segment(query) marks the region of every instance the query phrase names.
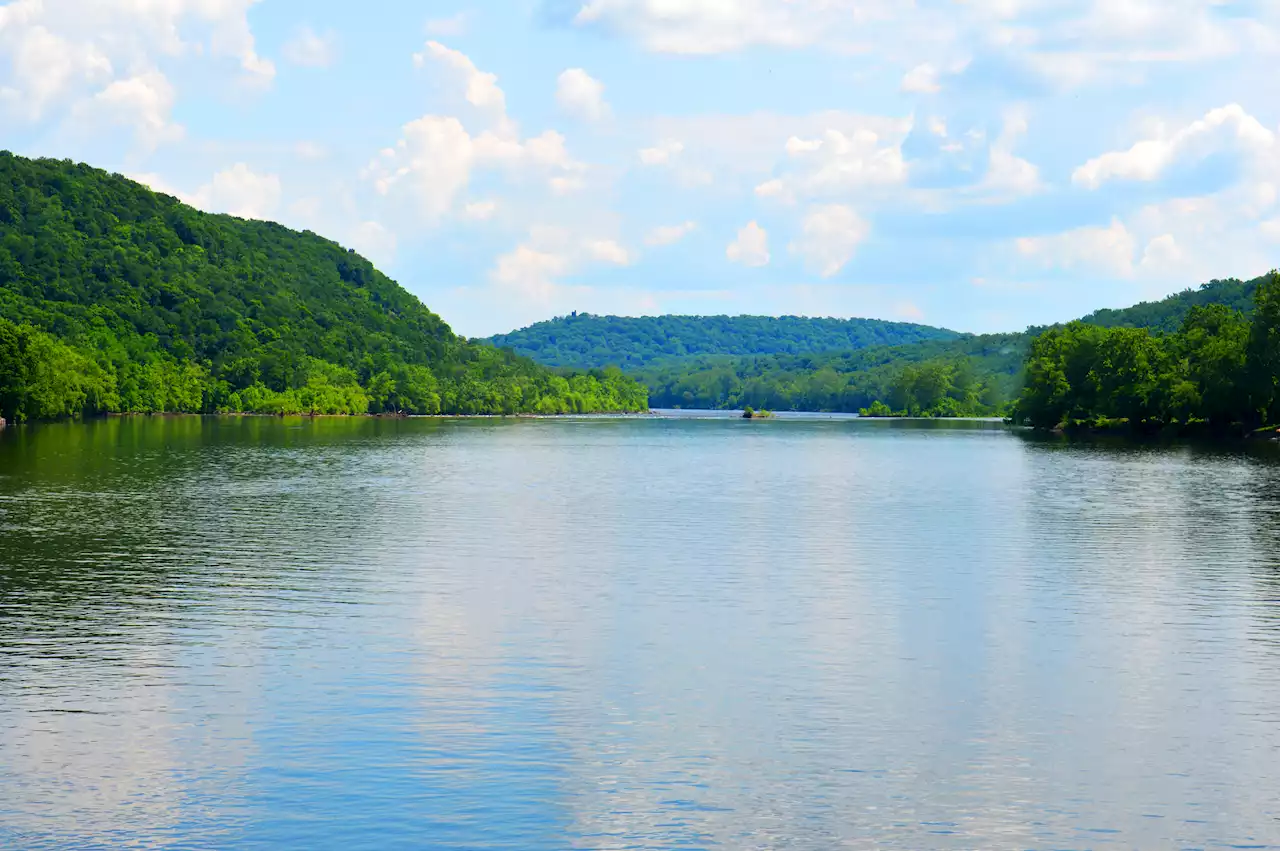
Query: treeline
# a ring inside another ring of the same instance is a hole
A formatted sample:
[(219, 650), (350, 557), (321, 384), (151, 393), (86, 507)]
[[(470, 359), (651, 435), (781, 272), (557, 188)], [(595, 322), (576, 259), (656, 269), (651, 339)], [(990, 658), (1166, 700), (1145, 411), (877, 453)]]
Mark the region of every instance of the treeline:
[(633, 374), (648, 386), (653, 407), (731, 409), (751, 407), (785, 411), (857, 412), (878, 402), (896, 412), (925, 416), (998, 414), (1017, 394), (1027, 341), (1023, 334), (969, 336), (953, 341), (939, 340), (909, 346), (881, 347), (833, 354), (801, 356), (780, 355), (746, 358), (703, 358), (657, 364)]
[(359, 371), (307, 357), (292, 371), (296, 384), (278, 389), (262, 382), (253, 364), (241, 364), (250, 374), (237, 384), (216, 376), (206, 364), (163, 357), (114, 364), (100, 352), (79, 349), (33, 327), (0, 319), (0, 415), (13, 422), (74, 418), (110, 413), (230, 413), (355, 415), (369, 413), (442, 414), (479, 414), (627, 412), (648, 410), (645, 388), (614, 369), (565, 376), (548, 373), (492, 375), (486, 379), (481, 365), (478, 380), (464, 374), (460, 380), (442, 382), (427, 367), (394, 363)]
[(0, 151), (0, 415), (12, 420), (45, 419), (108, 412), (181, 412), (494, 414), (635, 411), (648, 409), (646, 390), (614, 369), (562, 376), (525, 358), (463, 340), (415, 298), (358, 255), (311, 233), (298, 233), (275, 224), (202, 213), (125, 178), (69, 162), (25, 159)]
[(1253, 283), (1252, 316), (1228, 304), (1212, 303), (1192, 306), (1176, 333), (1165, 333), (1144, 328), (1100, 327), (1078, 322), (1044, 332), (1032, 342), (1026, 366), (1025, 387), (1012, 414), (1015, 420), (1041, 429), (1117, 427), (1144, 432), (1167, 430), (1223, 432), (1247, 431), (1280, 421), (1280, 274), (1274, 272)]
[(716, 355), (742, 356), (783, 354), (804, 355), (959, 338), (956, 332), (917, 324), (866, 319), (748, 316), (685, 316), (621, 317), (576, 313), (535, 324), (485, 341), (550, 366), (584, 368), (617, 365), (629, 371), (667, 360)]

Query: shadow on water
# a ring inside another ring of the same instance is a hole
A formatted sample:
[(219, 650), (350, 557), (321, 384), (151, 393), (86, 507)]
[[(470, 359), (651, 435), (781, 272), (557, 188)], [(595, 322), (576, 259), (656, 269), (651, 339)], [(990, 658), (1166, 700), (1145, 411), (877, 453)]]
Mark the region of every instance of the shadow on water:
[(13, 620), (20, 609), (28, 626), (37, 611), (58, 622), (87, 617), (119, 605), (135, 608), (185, 599), (179, 590), (206, 584), (209, 572), (266, 581), (274, 570), (325, 567), (326, 560), (314, 557), (315, 529), (376, 525), (367, 513), (376, 509), (378, 495), (344, 492), (341, 469), (362, 456), (382, 460), (388, 448), (433, 440), (445, 427), (440, 421), (361, 418), (207, 418), (180, 416), (119, 418), (5, 429), (0, 435), (0, 598), (0, 624)]

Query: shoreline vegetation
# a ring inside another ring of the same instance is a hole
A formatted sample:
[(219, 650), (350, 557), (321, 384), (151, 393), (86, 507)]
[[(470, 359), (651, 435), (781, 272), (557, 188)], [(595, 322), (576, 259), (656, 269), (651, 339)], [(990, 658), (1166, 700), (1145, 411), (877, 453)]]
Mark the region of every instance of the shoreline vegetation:
[(83, 418), (107, 413), (428, 414), (567, 414), (648, 411), (647, 389), (617, 369), (557, 371), (514, 354), (458, 337), (442, 319), (362, 257), (312, 233), (292, 231), (278, 224), (203, 213), (121, 176), (65, 161), (27, 159), (0, 151), (0, 415), (13, 422)]
[(1237, 438), (1261, 435), (1274, 438), (1280, 417), (1280, 272), (1272, 271), (1256, 284), (1251, 315), (1222, 303), (1193, 306), (1178, 329), (1171, 333), (1140, 328), (1108, 328), (1077, 322), (1045, 331), (1032, 341), (1028, 355), (1024, 388), (1010, 415), (1011, 421), (1042, 431)]
[[(1032, 339), (1050, 329), (1036, 326), (1019, 333), (972, 335), (875, 345), (837, 351), (819, 347), (833, 344), (830, 337), (800, 335), (804, 325), (771, 326), (759, 317), (704, 317), (706, 328), (698, 324), (699, 317), (643, 317), (636, 319), (579, 315), (551, 320), (505, 336), (550, 364), (571, 356), (587, 366), (617, 365), (649, 387), (651, 405), (658, 408), (740, 411), (747, 405), (781, 411), (860, 413), (940, 418), (1009, 416), (1024, 386), (1024, 368)], [(1099, 310), (1081, 319), (1085, 324), (1107, 328), (1146, 328), (1155, 333), (1176, 333), (1193, 308), (1219, 304), (1250, 314), (1258, 280), (1214, 280), (1158, 300), (1120, 309)], [(816, 348), (803, 355), (788, 347), (800, 340)], [(741, 331), (756, 328), (764, 339), (744, 340)]]
[[(813, 320), (800, 317), (602, 317), (578, 313), (503, 336), (555, 361), (541, 364), (514, 351), (457, 336), (442, 319), (362, 257), (324, 238), (271, 223), (203, 213), (126, 178), (67, 161), (25, 159), (0, 150), (0, 417), (9, 424), (131, 414), (274, 416), (534, 416), (647, 413), (653, 408), (741, 410), (745, 419), (770, 419), (770, 411), (855, 412), (867, 418), (1003, 418), (1041, 432), (1274, 438), (1280, 418), (1280, 273), (1249, 281), (1215, 281), (1156, 302), (1094, 313), (1080, 321), (1013, 334), (969, 335), (935, 328), (874, 320)], [(798, 353), (805, 346), (852, 345), (854, 350)]]

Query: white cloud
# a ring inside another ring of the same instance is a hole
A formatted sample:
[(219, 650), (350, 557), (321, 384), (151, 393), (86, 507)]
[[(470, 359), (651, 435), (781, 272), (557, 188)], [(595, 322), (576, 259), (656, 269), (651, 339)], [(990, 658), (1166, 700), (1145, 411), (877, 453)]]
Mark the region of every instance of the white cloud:
[(184, 203), (189, 203), (185, 195), (160, 175), (153, 173), (133, 172), (135, 173), (125, 173), (126, 177), (149, 188), (155, 192), (176, 198)]
[(609, 116), (610, 108), (604, 98), (604, 85), (581, 68), (570, 68), (560, 74), (557, 81), (556, 100), (560, 107), (566, 114), (585, 121), (599, 121)]
[(1274, 47), (1276, 37), (1265, 28), (1276, 21), (1275, 9), (1261, 3), (1242, 15), (1221, 15), (1216, 8), (1221, 4), (1202, 0), (987, 0), (942, 4), (903, 4), (886, 0), (584, 0), (572, 24), (634, 39), (651, 51), (675, 53), (725, 53), (755, 46), (800, 49), (816, 46), (843, 52), (876, 50), (895, 55), (918, 55), (921, 45), (931, 46), (936, 54), (956, 59), (961, 47), (982, 48), (1026, 57), (1034, 70), (1062, 78), (1089, 79), (1104, 71), (1128, 64), (1197, 60)]
[(88, 130), (94, 130), (106, 125), (116, 125), (130, 128), (143, 148), (151, 149), (162, 143), (178, 141), (184, 136), (184, 128), (170, 120), (176, 99), (175, 90), (166, 77), (158, 71), (150, 71), (135, 77), (115, 80), (95, 95), (75, 105), (72, 112), (72, 122)]
[(733, 51), (755, 45), (799, 47), (819, 39), (827, 15), (812, 14), (822, 6), (845, 5), (802, 0), (610, 0), (587, 0), (573, 20), (578, 26), (594, 26), (636, 37), (650, 50), (670, 53), (703, 54)]
[(939, 82), (939, 72), (932, 64), (924, 63), (913, 68), (904, 75), (900, 87), (901, 91), (908, 93), (933, 94), (941, 91), (941, 86)]
[(857, 248), (869, 234), (869, 225), (849, 206), (833, 204), (814, 208), (804, 217), (802, 237), (790, 244), (789, 250), (803, 257), (808, 265), (824, 278), (836, 275), (853, 257)]
[(1127, 150), (1110, 152), (1090, 160), (1074, 171), (1073, 183), (1094, 189), (1111, 180), (1151, 181), (1157, 179), (1175, 162), (1199, 160), (1219, 150), (1235, 150), (1246, 155), (1273, 150), (1276, 144), (1276, 135), (1238, 105), (1230, 105), (1209, 111), (1205, 116), (1170, 135), (1139, 141)]
[(755, 221), (751, 221), (739, 231), (736, 239), (726, 248), (726, 257), (731, 262), (753, 267), (759, 267), (767, 265), (771, 258), (768, 246), (768, 236), (766, 230)]
[(587, 257), (592, 260), (623, 266), (630, 265), (633, 261), (631, 253), (617, 242), (611, 239), (597, 239), (584, 242), (584, 250)]
[(758, 198), (787, 198), (787, 187), (783, 180), (774, 178), (766, 181), (756, 186), (754, 192)]
[(463, 209), (463, 218), (473, 221), (486, 221), (490, 219), (497, 213), (498, 207), (497, 202), (490, 200), (486, 200), (467, 203)]
[(918, 322), (924, 319), (924, 313), (917, 305), (909, 301), (899, 301), (893, 307), (893, 311), (895, 318), (903, 321), (914, 322)]
[(250, 219), (270, 219), (279, 207), (282, 191), (278, 175), (257, 173), (244, 163), (237, 163), (229, 168), (215, 174), (210, 183), (201, 187), (186, 201), (194, 206), (212, 212), (217, 212)]
[(384, 267), (394, 261), (397, 244), (397, 236), (377, 221), (365, 221), (357, 225), (352, 232), (350, 238), (351, 247), (360, 254), (374, 262), (375, 266)]
[(451, 16), (427, 20), (425, 27), (426, 34), (438, 37), (455, 37), (463, 35), (467, 32), (469, 25), (469, 16), (465, 11), (461, 11)]
[(1016, 249), (1020, 255), (1036, 261), (1046, 269), (1090, 269), (1107, 273), (1123, 278), (1132, 276), (1136, 246), (1135, 237), (1120, 219), (1113, 219), (1108, 227), (1083, 227), (1062, 233), (1043, 237), (1026, 237), (1016, 240)]
[[(533, 137), (521, 138), (514, 122), (506, 114), (505, 94), (497, 85), (497, 76), (480, 71), (466, 55), (430, 41), (425, 51), (413, 57), (419, 66), (433, 60), (452, 70), (468, 102), (479, 109), (492, 128), (474, 135), (454, 116), (427, 115), (406, 124), (396, 145), (383, 150), (362, 172), (382, 196), (402, 188), (408, 192), (425, 223), (434, 225), (454, 210), (456, 199), (470, 183), (475, 169), (499, 169), (515, 180), (535, 177), (545, 181), (546, 189), (559, 196), (585, 189), (586, 166), (570, 157), (562, 134), (549, 130)], [(464, 216), (474, 218), (474, 211), (463, 210)]]
[(528, 303), (545, 305), (563, 294), (566, 288), (559, 280), (592, 265), (626, 266), (635, 261), (633, 255), (614, 240), (606, 237), (581, 238), (567, 228), (539, 226), (532, 229), (525, 241), (510, 252), (499, 257), (490, 275), (492, 283), (507, 296)]
[(703, 187), (711, 184), (715, 180), (708, 169), (693, 165), (688, 165), (682, 162), (685, 146), (683, 142), (668, 138), (662, 140), (653, 146), (638, 150), (638, 157), (641, 164), (650, 167), (659, 167), (667, 169), (678, 185), (687, 188)]
[(506, 118), (505, 94), (497, 83), (498, 79), (495, 74), (480, 71), (471, 59), (461, 52), (451, 49), (436, 41), (428, 41), (423, 51), (412, 56), (416, 67), (423, 67), (429, 62), (435, 62), (449, 69), (462, 81), (466, 100), (475, 108)]
[(786, 174), (761, 183), (756, 188), (757, 196), (787, 200), (843, 196), (865, 188), (897, 185), (906, 181), (908, 169), (901, 150), (901, 140), (884, 140), (876, 131), (863, 128), (848, 134), (837, 129), (827, 129), (820, 138), (808, 139), (793, 137), (788, 139), (785, 149), (792, 162)]
[(459, 120), (453, 117), (425, 116), (405, 125), (396, 147), (384, 150), (368, 169), (377, 191), (385, 196), (397, 184), (408, 183), (422, 213), (429, 223), (438, 221), (450, 211), (456, 197), (468, 184), (476, 157), (475, 142)]
[(790, 156), (798, 156), (802, 154), (815, 152), (821, 149), (824, 140), (819, 139), (807, 140), (794, 136), (788, 137), (785, 147), (786, 153)]
[(645, 238), (645, 243), (650, 246), (664, 246), (673, 244), (680, 241), (697, 229), (697, 224), (692, 221), (687, 221), (677, 225), (658, 226), (652, 229)]
[(282, 52), (285, 58), (294, 64), (305, 67), (328, 67), (336, 61), (338, 53), (336, 33), (330, 32), (318, 34), (309, 27), (302, 27), (283, 47)]
[(1004, 196), (1019, 196), (1034, 193), (1042, 187), (1038, 168), (1027, 160), (1017, 157), (1013, 151), (1016, 141), (1027, 132), (1027, 120), (1017, 111), (1007, 114), (1001, 135), (990, 146), (987, 174), (978, 189)]
[(1175, 271), (1185, 258), (1185, 254), (1175, 237), (1171, 234), (1166, 233), (1152, 239), (1145, 247), (1140, 265), (1146, 270), (1165, 271)]
[(136, 118), (136, 136), (145, 147), (174, 137), (167, 110), (172, 104), (173, 91), (160, 69), (160, 62), (201, 61), (216, 68), (224, 58), (235, 59), (243, 73), (240, 80), (264, 85), (274, 77), (275, 65), (258, 54), (246, 14), (256, 0), (16, 0), (0, 6), (0, 113), (6, 121), (34, 122), (70, 119), (75, 123), (90, 115)]
[(664, 140), (652, 147), (641, 149), (638, 153), (640, 161), (645, 165), (653, 166), (667, 164), (681, 153), (684, 149), (683, 143), (675, 140)]
[(328, 155), (327, 149), (322, 145), (318, 143), (310, 141), (302, 141), (295, 144), (293, 149), (296, 156), (304, 160), (315, 161), (325, 159)]

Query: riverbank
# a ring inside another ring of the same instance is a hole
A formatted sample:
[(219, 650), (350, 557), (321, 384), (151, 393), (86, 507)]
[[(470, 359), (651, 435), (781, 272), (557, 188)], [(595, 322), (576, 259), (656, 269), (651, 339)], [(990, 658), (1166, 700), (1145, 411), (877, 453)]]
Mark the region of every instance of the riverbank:
[[(1149, 439), (1180, 439), (1238, 441), (1249, 440), (1280, 441), (1280, 426), (1270, 425), (1252, 429), (1240, 424), (1224, 427), (1202, 422), (1163, 424), (1133, 423), (1126, 419), (1099, 419), (1091, 421), (1072, 421), (1049, 429), (1031, 428), (1038, 433), (1074, 437), (1098, 436)], [(1011, 421), (1005, 420), (1011, 425), (1018, 425)]]

